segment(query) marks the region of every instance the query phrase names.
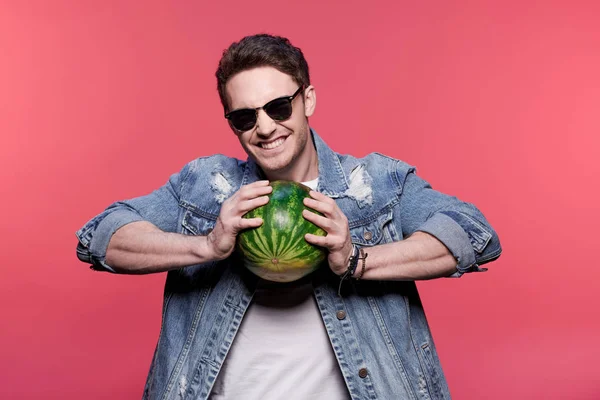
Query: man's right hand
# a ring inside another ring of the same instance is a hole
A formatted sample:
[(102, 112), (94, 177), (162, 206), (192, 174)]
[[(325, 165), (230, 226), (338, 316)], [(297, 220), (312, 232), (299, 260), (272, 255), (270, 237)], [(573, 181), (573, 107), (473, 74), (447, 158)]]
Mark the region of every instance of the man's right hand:
[(260, 218), (243, 218), (243, 215), (252, 210), (268, 203), (269, 199), (267, 195), (272, 192), (272, 188), (267, 180), (262, 180), (243, 186), (222, 204), (219, 216), (213, 229), (209, 234), (207, 238), (209, 247), (212, 251), (212, 258), (220, 260), (227, 258), (233, 251), (235, 247), (237, 235), (241, 230), (260, 226), (264, 221)]

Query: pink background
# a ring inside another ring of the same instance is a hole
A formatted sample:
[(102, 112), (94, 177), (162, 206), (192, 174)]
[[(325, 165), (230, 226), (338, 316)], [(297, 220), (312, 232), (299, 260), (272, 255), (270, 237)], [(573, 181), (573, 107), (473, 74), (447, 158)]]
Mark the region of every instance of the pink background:
[(244, 155), (222, 116), (213, 75), (222, 50), (243, 35), (266, 31), (290, 37), (306, 54), (318, 96), (318, 108), (311, 123), (336, 151), (360, 156), (375, 150), (408, 161), (436, 188), (477, 204), (500, 234), (505, 254), (484, 274), (418, 283), (454, 399), (600, 399), (598, 261), (598, 175), (600, 171), (600, 10), (599, 2), (353, 1), (162, 1), (0, 1), (0, 176), (2, 204), (0, 282), (0, 399), (140, 399), (159, 328), (164, 276), (118, 276), (93, 272), (75, 258), (75, 230), (113, 201), (145, 194), (163, 183), (190, 159), (219, 152), (240, 157)]

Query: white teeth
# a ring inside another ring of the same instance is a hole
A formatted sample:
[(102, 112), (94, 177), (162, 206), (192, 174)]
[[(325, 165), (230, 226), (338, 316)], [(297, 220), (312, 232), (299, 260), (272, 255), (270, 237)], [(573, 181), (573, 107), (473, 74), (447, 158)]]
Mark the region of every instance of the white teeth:
[(278, 147), (283, 144), (283, 143), (285, 140), (285, 138), (281, 138), (269, 143), (261, 143), (262, 148), (267, 149), (272, 149)]

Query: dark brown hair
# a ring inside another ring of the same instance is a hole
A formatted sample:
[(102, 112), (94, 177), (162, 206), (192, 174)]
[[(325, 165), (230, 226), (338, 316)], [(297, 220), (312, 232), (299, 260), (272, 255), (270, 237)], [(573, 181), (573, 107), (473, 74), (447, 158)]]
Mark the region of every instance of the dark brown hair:
[(234, 42), (224, 51), (216, 73), (218, 92), (225, 112), (229, 112), (226, 94), (226, 85), (229, 79), (239, 72), (258, 67), (270, 66), (292, 77), (295, 82), (306, 87), (310, 85), (309, 68), (302, 52), (299, 48), (293, 46), (287, 38), (265, 34), (259, 34), (245, 37), (238, 42)]

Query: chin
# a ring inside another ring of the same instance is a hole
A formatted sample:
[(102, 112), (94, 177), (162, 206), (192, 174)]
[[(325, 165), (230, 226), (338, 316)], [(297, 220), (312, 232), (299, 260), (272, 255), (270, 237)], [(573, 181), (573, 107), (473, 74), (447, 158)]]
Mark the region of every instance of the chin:
[(289, 165), (289, 163), (263, 163), (261, 164), (259, 163), (264, 172), (269, 173), (279, 173), (285, 171)]
[(272, 173), (279, 174), (284, 172), (289, 169), (292, 163), (292, 159), (289, 157), (283, 157), (276, 160), (266, 160), (258, 161), (257, 163), (266, 174)]

